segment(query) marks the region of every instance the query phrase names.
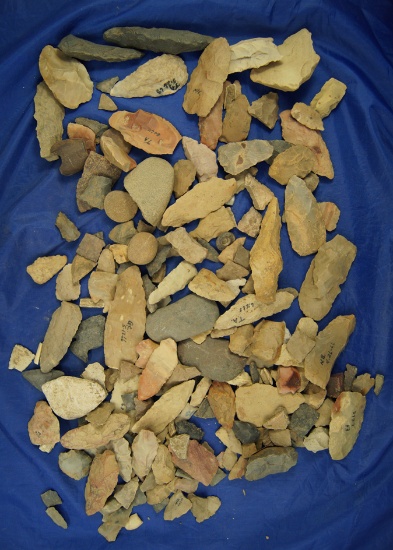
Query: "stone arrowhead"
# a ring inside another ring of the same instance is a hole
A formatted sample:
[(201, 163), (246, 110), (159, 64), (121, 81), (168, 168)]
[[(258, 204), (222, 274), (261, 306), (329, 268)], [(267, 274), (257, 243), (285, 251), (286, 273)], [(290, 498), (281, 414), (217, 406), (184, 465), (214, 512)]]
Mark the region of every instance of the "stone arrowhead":
[(357, 439), (363, 420), (366, 403), (366, 398), (358, 392), (342, 392), (338, 398), (332, 408), (332, 417), (329, 429), (329, 451), (330, 455), (333, 460), (341, 460), (347, 456), (352, 449)]
[(146, 316), (146, 301), (139, 267), (133, 266), (128, 268), (119, 275), (114, 299), (110, 304), (107, 318), (105, 326), (104, 343), (105, 361), (108, 367), (118, 369), (122, 360), (134, 362), (137, 358), (137, 354), (135, 349), (138, 343), (143, 340), (145, 330)]
[(110, 96), (128, 98), (149, 96), (156, 97), (170, 95), (174, 93), (185, 85), (188, 79), (188, 74), (186, 65), (180, 57), (172, 55), (165, 54), (156, 57), (148, 61), (139, 67), (127, 77), (114, 85), (110, 92)]
[(70, 57), (85, 61), (95, 60), (109, 62), (118, 62), (141, 58), (145, 54), (136, 50), (98, 44), (75, 36), (71, 34), (63, 38), (57, 47), (65, 54)]
[(245, 175), (245, 186), (251, 198), (254, 208), (258, 210), (264, 210), (274, 196), (273, 192), (266, 186), (258, 181), (257, 179), (250, 174)]
[(158, 115), (144, 111), (140, 109), (136, 112), (120, 111), (116, 112), (110, 117), (109, 122), (110, 126), (121, 132), (125, 140), (134, 146), (150, 154), (157, 155), (172, 154), (177, 144), (180, 140), (181, 136), (175, 127), (168, 121)]
[(199, 58), (198, 64), (191, 75), (184, 98), (183, 105), (184, 110), (189, 114), (196, 114), (201, 117), (206, 117), (210, 112), (219, 98), (222, 92), (224, 83), (228, 75), (231, 54), (229, 44), (225, 38), (217, 38), (208, 45)]
[[(98, 109), (112, 112), (117, 111), (118, 108), (116, 104), (110, 97), (103, 93), (102, 93), (99, 100)], [(100, 142), (101, 144), (101, 139)]]
[(49, 161), (55, 161), (59, 156), (51, 151), (53, 145), (62, 139), (63, 129), (62, 123), (65, 113), (63, 105), (57, 100), (44, 81), (37, 85), (37, 91), (34, 98), (34, 117), (37, 122), (37, 137), (40, 147), (40, 156)]
[(315, 95), (310, 104), (310, 106), (318, 112), (323, 119), (330, 114), (333, 109), (335, 109), (346, 93), (347, 86), (335, 78), (331, 78), (324, 84), (319, 93)]
[(67, 302), (62, 302), (61, 305), (53, 314), (43, 342), (40, 360), (40, 368), (43, 373), (47, 373), (57, 366), (66, 353), (77, 330), (82, 319), (82, 315), (80, 309), (77, 305)]
[(319, 249), (317, 254), (312, 261), (300, 290), (299, 297), (299, 305), (303, 313), (307, 316), (318, 321), (322, 319), (330, 310), (335, 299), (341, 291), (340, 287), (345, 281), (351, 266), (355, 258), (357, 250), (355, 245), (340, 235), (336, 235), (332, 240), (322, 245)]
[(124, 184), (125, 188), (136, 203), (140, 209), (145, 220), (152, 225), (156, 226), (160, 223), (171, 196), (174, 184), (174, 170), (168, 161), (160, 158), (147, 158), (141, 162), (132, 172), (125, 177)]
[(106, 445), (113, 440), (121, 439), (128, 431), (130, 427), (130, 419), (127, 414), (119, 413), (112, 413), (106, 423), (101, 426), (95, 426), (90, 423), (68, 431), (62, 436), (61, 441), (62, 446), (69, 449), (79, 450), (86, 449), (91, 449)]
[(90, 101), (93, 93), (93, 84), (85, 67), (78, 61), (67, 56), (60, 50), (49, 45), (42, 49), (39, 59), (39, 66), (40, 72), (46, 84), (58, 101), (67, 108), (76, 109), (82, 103)]
[(295, 91), (306, 81), (311, 77), (321, 57), (316, 54), (314, 50), (310, 32), (305, 28), (287, 38), (282, 45), (278, 46), (278, 52), (282, 56), (280, 60), (267, 66), (252, 70), (250, 76), (251, 80), (260, 84), (273, 88), (285, 91)]
[(237, 72), (241, 72), (250, 69), (257, 68), (268, 65), (269, 63), (281, 60), (283, 56), (279, 51), (272, 38), (254, 38), (241, 41), (231, 46), (230, 49), (231, 54), (229, 70), (229, 74)]
[(164, 520), (171, 521), (180, 517), (187, 513), (192, 507), (191, 501), (185, 497), (181, 491), (176, 491), (170, 499), (165, 509), (164, 514)]
[[(322, 245), (326, 242), (326, 230), (321, 210), (313, 194), (307, 187), (304, 181), (296, 176), (292, 176), (285, 190), (285, 218), (289, 235), (293, 249), (301, 256), (305, 256), (317, 252)], [(287, 151), (293, 151), (293, 147)]]
[(200, 183), (187, 192), (166, 210), (162, 218), (162, 226), (166, 226), (178, 227), (196, 219), (205, 218), (208, 214), (217, 210), (227, 202), (234, 195), (236, 188), (236, 180), (233, 178), (226, 180), (219, 178), (213, 177), (208, 180)]
[(219, 162), (226, 172), (232, 175), (236, 175), (264, 160), (268, 159), (273, 154), (273, 147), (265, 140), (250, 140), (241, 142), (231, 143), (219, 147), (218, 152), (218, 160)]
[(114, 454), (111, 450), (106, 450), (101, 454), (97, 455), (92, 462), (85, 490), (86, 508), (86, 513), (89, 517), (102, 509), (108, 498), (112, 493), (117, 485), (119, 470)]
[(152, 51), (158, 53), (177, 54), (181, 53), (201, 50), (214, 40), (212, 37), (196, 33), (186, 30), (177, 30), (164, 28), (126, 27), (113, 27), (104, 32), (104, 39), (108, 42), (114, 43), (123, 47), (129, 47)]

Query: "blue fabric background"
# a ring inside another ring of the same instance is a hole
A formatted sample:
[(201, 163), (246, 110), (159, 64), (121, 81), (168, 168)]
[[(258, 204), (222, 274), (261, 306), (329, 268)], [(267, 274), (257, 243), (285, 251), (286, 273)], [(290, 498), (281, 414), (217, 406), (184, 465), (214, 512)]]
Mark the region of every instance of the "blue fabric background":
[[(33, 117), (33, 97), (39, 80), (38, 55), (46, 44), (56, 45), (68, 32), (100, 42), (103, 30), (118, 25), (167, 26), (227, 37), (231, 44), (249, 37), (272, 36), (277, 44), (304, 26), (312, 32), (315, 48), (322, 58), (312, 78), (295, 93), (279, 93), (281, 110), (291, 107), (295, 101), (309, 102), (327, 79), (333, 76), (347, 83), (348, 91), (341, 105), (325, 121), (325, 136), (337, 175), (331, 183), (322, 180), (316, 192), (317, 200), (334, 200), (342, 211), (337, 231), (358, 245), (358, 255), (343, 290), (328, 316), (320, 322), (321, 329), (338, 314), (356, 313), (357, 327), (344, 353), (337, 361), (336, 370), (344, 370), (346, 362), (357, 365), (360, 372), (385, 374), (385, 386), (379, 398), (369, 393), (363, 428), (353, 452), (342, 462), (333, 462), (325, 451), (315, 455), (300, 448), (298, 465), (285, 474), (254, 482), (224, 480), (215, 488), (202, 489), (201, 495), (219, 495), (223, 505), (215, 517), (199, 526), (190, 514), (168, 524), (147, 505), (136, 509), (145, 523), (138, 531), (121, 533), (112, 548), (141, 547), (158, 550), (203, 548), (241, 550), (249, 548), (284, 550), (387, 550), (393, 547), (393, 492), (392, 307), (392, 129), (393, 6), (391, 0), (247, 0), (167, 0), (119, 1), (107, 0), (1, 0), (0, 9), (0, 106), (1, 110), (0, 153), (0, 546), (2, 550), (33, 548), (39, 550), (103, 549), (109, 545), (97, 532), (101, 515), (88, 518), (84, 512), (84, 480), (76, 483), (58, 471), (57, 460), (60, 444), (48, 456), (30, 444), (26, 426), (41, 395), (16, 372), (6, 370), (10, 354), (15, 342), (34, 350), (44, 335), (52, 312), (56, 309), (55, 278), (40, 288), (31, 281), (24, 268), (39, 255), (66, 254), (71, 260), (78, 244), (64, 244), (54, 224), (59, 209), (65, 212), (83, 232), (104, 230), (106, 237), (113, 224), (99, 210), (81, 214), (76, 209), (74, 193), (78, 175), (66, 179), (58, 173), (58, 164), (40, 159)], [(198, 139), (197, 118), (185, 114), (181, 107), (184, 90), (167, 98), (117, 99), (119, 109), (146, 109), (168, 118), (183, 134)], [(311, 260), (292, 253), (285, 226), (282, 231), (284, 266), (279, 285), (299, 287)], [(47, 519), (39, 494), (50, 488), (56, 489), (65, 502), (60, 508), (70, 525), (66, 532)], [(90, 62), (86, 66), (95, 82), (114, 75), (127, 76), (139, 63), (109, 64)], [(97, 110), (99, 95), (96, 90), (91, 102), (66, 115), (65, 124), (80, 115), (106, 121), (110, 114)], [(249, 81), (248, 72), (239, 76), (250, 102), (268, 90)], [(271, 133), (254, 119), (249, 138), (280, 138), (279, 123)], [(61, 363), (67, 373), (80, 374), (83, 363), (69, 353)], [(283, 200), (283, 188), (268, 178), (266, 166), (260, 166), (258, 177)], [(280, 316), (292, 331), (301, 314), (296, 301), (290, 311)], [(217, 451), (223, 448), (214, 436), (215, 421), (199, 421)], [(237, 221), (250, 205), (245, 196), (234, 205)], [(183, 55), (190, 71), (195, 67), (199, 54)], [(103, 359), (102, 349), (90, 354), (91, 361)], [(184, 156), (180, 145), (171, 159), (171, 163)], [(147, 155), (133, 151), (138, 162)], [(62, 434), (72, 424), (62, 421)]]

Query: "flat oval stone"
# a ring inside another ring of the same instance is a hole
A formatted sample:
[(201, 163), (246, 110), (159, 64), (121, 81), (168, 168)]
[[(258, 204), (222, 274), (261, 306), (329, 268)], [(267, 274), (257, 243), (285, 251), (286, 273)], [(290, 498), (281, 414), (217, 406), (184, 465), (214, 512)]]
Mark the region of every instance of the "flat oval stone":
[(157, 342), (167, 338), (171, 338), (177, 342), (182, 341), (202, 333), (211, 329), (219, 316), (219, 310), (216, 303), (194, 295), (189, 295), (174, 303), (160, 309), (147, 317), (146, 328), (147, 335), (153, 340)]
[(213, 339), (209, 337), (201, 344), (197, 344), (191, 340), (179, 344), (178, 349), (178, 353), (179, 361), (183, 364), (197, 367), (204, 376), (217, 381), (224, 382), (232, 379), (242, 372), (246, 363), (246, 358), (235, 355), (229, 349), (229, 341), (222, 339)]

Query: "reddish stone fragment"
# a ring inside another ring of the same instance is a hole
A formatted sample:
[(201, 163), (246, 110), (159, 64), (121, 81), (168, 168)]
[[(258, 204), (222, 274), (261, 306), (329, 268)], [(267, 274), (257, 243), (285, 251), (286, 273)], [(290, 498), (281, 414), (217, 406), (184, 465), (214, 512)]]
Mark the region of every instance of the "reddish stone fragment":
[(41, 446), (44, 445), (54, 446), (60, 439), (60, 427), (59, 422), (49, 406), (45, 401), (38, 401), (35, 406), (34, 414), (28, 424), (28, 430), (30, 439), (32, 444)]
[(226, 429), (231, 429), (233, 425), (236, 410), (235, 403), (235, 395), (230, 385), (225, 382), (214, 381), (211, 386), (208, 395), (208, 401), (218, 422)]
[(340, 394), (344, 391), (344, 372), (332, 374), (329, 380), (326, 388), (327, 390), (327, 396), (333, 398), (338, 398)]
[(282, 394), (286, 394), (290, 393), (295, 394), (299, 389), (301, 385), (301, 377), (299, 372), (296, 367), (278, 367), (278, 374), (277, 383), (278, 393)]
[(180, 468), (192, 477), (206, 486), (209, 486), (218, 469), (218, 462), (214, 454), (209, 451), (195, 440), (191, 440), (188, 446), (187, 455), (187, 459), (179, 459), (169, 445), (169, 449), (172, 455), (172, 460), (175, 465)]
[(119, 468), (114, 454), (111, 450), (106, 450), (101, 454), (96, 456), (91, 465), (88, 479), (85, 490), (86, 508), (86, 514), (90, 516), (102, 509), (108, 498), (114, 490), (118, 482)]

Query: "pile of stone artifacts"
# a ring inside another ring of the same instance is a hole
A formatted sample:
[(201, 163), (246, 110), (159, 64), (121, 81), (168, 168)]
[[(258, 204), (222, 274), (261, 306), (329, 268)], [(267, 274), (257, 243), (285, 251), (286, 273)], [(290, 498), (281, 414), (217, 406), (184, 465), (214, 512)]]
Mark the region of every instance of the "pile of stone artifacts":
[[(348, 364), (345, 372), (330, 373), (356, 326), (353, 313), (336, 317), (320, 332), (317, 323), (328, 314), (355, 259), (357, 247), (340, 234), (327, 241), (327, 232), (335, 230), (341, 212), (333, 202), (318, 203), (313, 194), (320, 176), (333, 179), (333, 167), (322, 133), (325, 119), (343, 98), (347, 86), (331, 77), (309, 104), (298, 103), (278, 116), (278, 93), (270, 92), (250, 104), (238, 81), (229, 82), (227, 76), (251, 69), (251, 80), (276, 90), (293, 91), (311, 77), (320, 59), (313, 49), (310, 31), (302, 29), (277, 47), (271, 38), (253, 38), (230, 46), (225, 38), (214, 38), (185, 31), (131, 27), (108, 29), (103, 38), (116, 46), (94, 44), (71, 35), (64, 38), (57, 47), (45, 46), (38, 61), (43, 81), (38, 86), (34, 102), (41, 156), (49, 161), (61, 159), (60, 173), (70, 175), (83, 171), (76, 185), (76, 200), (80, 213), (99, 208), (115, 223), (106, 244), (102, 234), (81, 234), (71, 220), (60, 211), (55, 223), (66, 242), (80, 241), (71, 263), (65, 255), (39, 257), (26, 271), (40, 285), (57, 275), (56, 298), (60, 301), (36, 354), (19, 345), (14, 347), (8, 368), (16, 369), (43, 394), (28, 425), (31, 442), (49, 453), (59, 441), (65, 450), (59, 454), (59, 469), (73, 479), (87, 478), (85, 493), (87, 516), (100, 512), (103, 522), (98, 531), (109, 541), (114, 541), (121, 529), (135, 530), (143, 522), (132, 510), (147, 501), (169, 521), (191, 512), (199, 523), (211, 517), (221, 507), (219, 497), (197, 497), (198, 485), (215, 486), (222, 478), (257, 480), (271, 474), (285, 472), (297, 464), (297, 446), (315, 452), (327, 449), (334, 460), (346, 458), (356, 441), (363, 419), (367, 392), (382, 390), (383, 376), (357, 375), (357, 368)], [(122, 61), (143, 57), (142, 49), (159, 54), (123, 79), (110, 78), (95, 85), (102, 93), (99, 109), (114, 111), (108, 125), (80, 117), (66, 127), (67, 138), (63, 139), (64, 108), (74, 109), (91, 99), (94, 85), (80, 60)], [(149, 111), (118, 111), (112, 98), (158, 97), (176, 93), (185, 86), (183, 110), (198, 117), (200, 142), (183, 135), (167, 120)], [(281, 225), (285, 222), (293, 249), (300, 257), (315, 254), (300, 289), (277, 287), (283, 264), (280, 246)], [(68, 349), (87, 364), (89, 351), (104, 346), (105, 364), (89, 363), (79, 377), (67, 375), (60, 364)], [(191, 418), (216, 418), (221, 426), (215, 434), (227, 449), (216, 456), (200, 429)], [(271, 129), (280, 117), (283, 140), (247, 140), (253, 117)], [(268, 176), (285, 187), (285, 208), (281, 214), (275, 193), (256, 178), (257, 163), (268, 162)], [(291, 335), (284, 322), (268, 318), (291, 307), (296, 298), (304, 315)], [(249, 194), (253, 207), (238, 221), (230, 209), (239, 194)], [(203, 50), (190, 79), (180, 53)], [(160, 155), (171, 155), (180, 141), (186, 158), (173, 166)], [(151, 155), (137, 165), (129, 154), (133, 146)], [(79, 421), (79, 426), (60, 435), (59, 419)], [(51, 502), (46, 513), (60, 526), (67, 526)], [(80, 280), (88, 276), (89, 297), (80, 297)], [(96, 308), (103, 312), (83, 319), (84, 308)], [(111, 190), (124, 171), (124, 189)], [(176, 266), (167, 272), (167, 259), (174, 257)], [(188, 287), (187, 295), (176, 301), (176, 293)], [(198, 220), (196, 228), (188, 232), (186, 224)], [(136, 226), (133, 220), (139, 210), (143, 217)], [(206, 258), (215, 270), (201, 266)], [(235, 239), (233, 228), (246, 235)], [(218, 178), (219, 165), (227, 173)], [(246, 249), (246, 236), (253, 245)]]

